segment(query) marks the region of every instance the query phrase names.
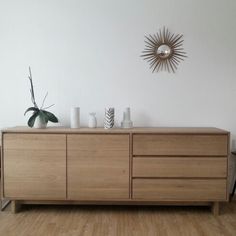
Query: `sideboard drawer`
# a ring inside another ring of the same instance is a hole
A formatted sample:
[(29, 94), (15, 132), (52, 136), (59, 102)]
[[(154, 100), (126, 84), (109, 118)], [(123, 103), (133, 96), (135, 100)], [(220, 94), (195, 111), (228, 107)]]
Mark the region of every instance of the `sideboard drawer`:
[(133, 160), (133, 177), (193, 177), (200, 177), (202, 178), (206, 177), (213, 178), (211, 177), (226, 178), (227, 176), (227, 158), (221, 157), (215, 157), (217, 158), (209, 157), (176, 157), (134, 157)]
[(226, 179), (133, 179), (133, 199), (147, 200), (166, 201), (222, 201), (226, 201)]
[(148, 134), (150, 135), (142, 134), (133, 134), (133, 155), (163, 155), (176, 156), (180, 155), (185, 156), (227, 156), (228, 150), (228, 135), (219, 135), (185, 134), (181, 134), (177, 135), (173, 134)]

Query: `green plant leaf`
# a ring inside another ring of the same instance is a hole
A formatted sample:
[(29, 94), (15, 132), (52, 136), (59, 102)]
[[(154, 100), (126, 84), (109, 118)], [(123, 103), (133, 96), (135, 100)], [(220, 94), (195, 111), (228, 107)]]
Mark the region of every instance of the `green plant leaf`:
[(28, 122), (28, 126), (32, 128), (34, 125), (36, 117), (39, 115), (39, 111), (37, 111), (33, 113), (33, 115), (29, 118)]
[(44, 110), (42, 110), (44, 114), (48, 117), (48, 120), (54, 123), (57, 123), (58, 122), (58, 118), (52, 113)]
[(32, 111), (36, 112), (40, 110), (39, 109), (35, 107), (30, 107), (25, 111), (24, 116), (27, 112)]

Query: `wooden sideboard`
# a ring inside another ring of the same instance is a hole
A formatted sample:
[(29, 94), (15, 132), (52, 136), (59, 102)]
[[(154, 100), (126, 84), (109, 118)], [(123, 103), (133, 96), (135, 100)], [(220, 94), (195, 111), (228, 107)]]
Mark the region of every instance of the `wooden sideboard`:
[(60, 128), (34, 129), (23, 127), (18, 127), (2, 130), (2, 198), (12, 200), (13, 212), (19, 204), (49, 203), (64, 204), (159, 204), (210, 205), (216, 215), (219, 210), (219, 203), (229, 199), (228, 186), (228, 165), (229, 143), (229, 132), (215, 128), (149, 128), (115, 129), (106, 130), (102, 128), (91, 129), (85, 128), (76, 129)]

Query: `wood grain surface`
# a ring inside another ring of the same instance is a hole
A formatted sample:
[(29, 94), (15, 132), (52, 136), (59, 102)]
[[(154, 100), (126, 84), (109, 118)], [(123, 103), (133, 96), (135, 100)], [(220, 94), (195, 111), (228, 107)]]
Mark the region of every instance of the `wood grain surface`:
[(161, 177), (176, 178), (181, 177), (185, 178), (192, 177), (207, 178), (205, 177), (212, 178), (227, 178), (227, 158), (225, 157), (221, 158), (205, 157), (198, 158), (200, 157), (134, 157), (133, 160), (133, 177)]
[(129, 199), (129, 135), (116, 135), (108, 134), (110, 135), (98, 134), (77, 134), (75, 135), (68, 135), (67, 139), (68, 151), (67, 166), (68, 164), (68, 199), (78, 200), (115, 199)]
[(177, 135), (163, 134), (149, 135), (135, 134), (133, 137), (133, 155), (169, 155), (176, 156), (180, 155), (191, 156), (228, 156), (228, 135), (201, 135), (191, 134)]
[(206, 201), (226, 201), (226, 184), (227, 184), (225, 179), (133, 179), (133, 198), (137, 200), (137, 199), (141, 199), (161, 201)]
[(61, 134), (4, 134), (4, 186), (4, 196), (7, 197), (17, 199), (65, 199), (66, 197), (66, 136)]

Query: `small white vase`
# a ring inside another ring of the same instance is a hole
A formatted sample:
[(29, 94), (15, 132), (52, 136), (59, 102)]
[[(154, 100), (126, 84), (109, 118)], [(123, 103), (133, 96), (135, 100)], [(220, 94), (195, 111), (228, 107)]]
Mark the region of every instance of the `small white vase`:
[(35, 120), (34, 127), (34, 128), (41, 129), (45, 129), (47, 126), (47, 124), (44, 119), (41, 118), (41, 116), (37, 116)]
[(88, 127), (91, 128), (96, 128), (97, 126), (97, 120), (95, 115), (97, 114), (95, 113), (89, 113), (88, 123)]

